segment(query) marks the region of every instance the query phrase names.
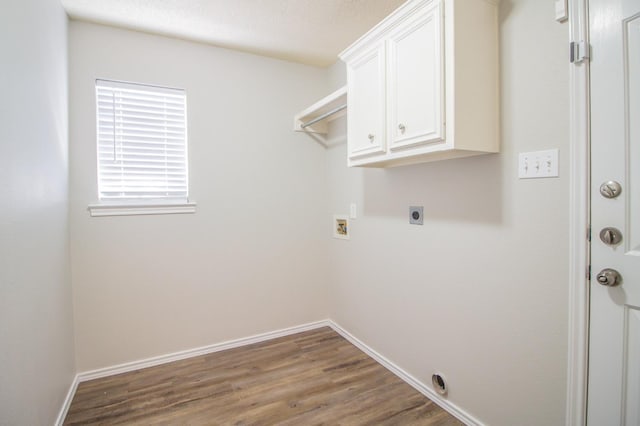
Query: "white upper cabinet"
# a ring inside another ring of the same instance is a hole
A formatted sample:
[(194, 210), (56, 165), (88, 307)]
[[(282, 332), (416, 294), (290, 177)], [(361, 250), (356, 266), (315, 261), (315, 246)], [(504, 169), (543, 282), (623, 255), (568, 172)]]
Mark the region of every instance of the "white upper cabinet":
[(432, 2), (429, 7), (417, 13), (403, 25), (390, 34), (387, 44), (388, 48), (388, 84), (387, 88), (389, 113), (389, 146), (391, 150), (419, 144), (442, 141), (443, 135), (443, 81), (442, 68), (444, 61), (442, 49), (442, 15), (440, 2)]
[(357, 158), (373, 154), (384, 153), (386, 149), (385, 143), (386, 139), (385, 111), (386, 105), (384, 85), (385, 85), (385, 54), (384, 45), (380, 44), (361, 53), (350, 65), (347, 69), (348, 91), (349, 107), (357, 110), (361, 113), (352, 116), (348, 114), (348, 120), (352, 120), (348, 126), (348, 138), (351, 156)]
[(383, 167), (498, 152), (499, 148), (498, 61), (498, 43), (497, 2), (490, 0), (410, 0), (339, 55), (347, 66), (348, 106), (348, 166), (366, 166)]

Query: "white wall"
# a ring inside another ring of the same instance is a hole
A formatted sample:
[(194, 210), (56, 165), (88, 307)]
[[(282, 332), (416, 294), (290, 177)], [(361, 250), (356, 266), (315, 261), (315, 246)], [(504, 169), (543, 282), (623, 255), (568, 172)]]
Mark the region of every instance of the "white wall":
[[(530, 0), (502, 0), (500, 8), (501, 34), (502, 149), (500, 154), (382, 170), (347, 169), (345, 145), (329, 150), (330, 211), (326, 213), (348, 213), (349, 202), (356, 202), (361, 216), (351, 223), (351, 241), (331, 240), (330, 251), (330, 318), (429, 386), (432, 372), (441, 372), (449, 383), (449, 400), (482, 422), (493, 425), (564, 425), (567, 339), (569, 185), (568, 154), (568, 89), (567, 26), (553, 21), (553, 2)], [(560, 179), (517, 180), (517, 153), (550, 148), (560, 149)], [(425, 226), (408, 225), (408, 206), (424, 205)], [(330, 73), (334, 87), (343, 73), (334, 68)]]
[[(326, 94), (325, 70), (183, 41), (80, 22), (70, 22), (71, 243), (78, 371), (85, 371), (210, 344), (327, 318), (326, 271), (326, 175), (324, 149), (307, 136), (292, 132), (294, 114)], [(86, 206), (96, 200), (95, 108), (94, 81), (98, 77), (183, 88), (187, 89), (191, 198), (198, 203), (197, 214), (90, 218)]]
[(50, 425), (54, 422), (75, 374), (68, 240), (68, 135), (67, 112), (67, 17), (58, 2), (45, 0), (26, 0), (17, 2), (3, 2), (0, 18), (0, 79), (3, 89), (0, 105), (0, 197), (2, 204), (0, 217), (0, 425)]
[[(71, 124), (71, 240), (78, 370), (84, 371), (312, 321), (328, 316), (426, 384), (434, 370), (443, 373), (450, 387), (449, 400), (480, 421), (493, 425), (563, 425), (565, 403), (568, 276), (568, 65), (566, 56), (567, 26), (553, 21), (553, 3), (533, 0), (501, 0), (502, 148), (501, 154), (381, 170), (347, 169), (345, 145), (325, 151), (305, 136), (290, 131), (292, 114), (344, 83), (344, 71), (339, 65), (327, 71), (191, 43), (74, 21), (70, 26)], [(191, 193), (199, 205), (196, 215), (90, 218), (85, 206), (96, 200), (94, 79), (100, 77), (184, 87), (188, 91)], [(561, 178), (540, 180), (517, 180), (518, 152), (559, 147)], [(360, 217), (351, 223), (351, 241), (335, 240), (329, 236), (331, 213), (348, 213), (349, 202), (357, 202)], [(425, 205), (425, 224), (421, 227), (408, 225), (408, 205)]]

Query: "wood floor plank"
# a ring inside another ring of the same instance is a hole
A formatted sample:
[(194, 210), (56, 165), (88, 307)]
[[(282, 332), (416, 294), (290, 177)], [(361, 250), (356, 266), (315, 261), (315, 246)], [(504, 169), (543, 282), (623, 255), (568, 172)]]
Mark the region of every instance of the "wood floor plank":
[(329, 328), (325, 327), (256, 344), (200, 356), (105, 378), (84, 382), (79, 385), (65, 420), (65, 425), (122, 425), (346, 425), (393, 425), (458, 426), (460, 422)]

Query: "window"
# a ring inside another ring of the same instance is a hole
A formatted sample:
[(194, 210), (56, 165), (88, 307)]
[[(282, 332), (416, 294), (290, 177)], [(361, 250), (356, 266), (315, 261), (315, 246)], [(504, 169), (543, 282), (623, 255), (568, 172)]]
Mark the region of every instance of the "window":
[[(98, 190), (100, 204), (89, 207), (93, 215), (132, 214), (176, 213), (189, 212), (175, 206), (196, 206), (188, 201), (188, 168), (186, 114), (186, 96), (184, 90), (105, 80), (96, 80), (97, 142)], [(135, 206), (134, 210), (121, 207), (125, 206)]]

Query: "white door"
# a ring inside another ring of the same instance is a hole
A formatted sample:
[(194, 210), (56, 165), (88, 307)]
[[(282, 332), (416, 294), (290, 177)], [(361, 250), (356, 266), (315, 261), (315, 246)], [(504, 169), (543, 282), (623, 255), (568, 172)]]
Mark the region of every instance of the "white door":
[[(589, 426), (640, 425), (640, 0), (589, 0), (589, 24), (592, 49), (591, 72), (591, 184), (592, 260), (590, 322), (588, 412), (587, 419)], [(617, 271), (622, 280), (613, 286), (602, 285), (614, 277), (615, 273), (600, 274), (608, 269)], [(616, 242), (616, 230), (620, 232), (621, 242)], [(620, 193), (616, 195), (617, 190), (615, 182), (620, 185)], [(601, 190), (601, 184), (613, 182)]]

